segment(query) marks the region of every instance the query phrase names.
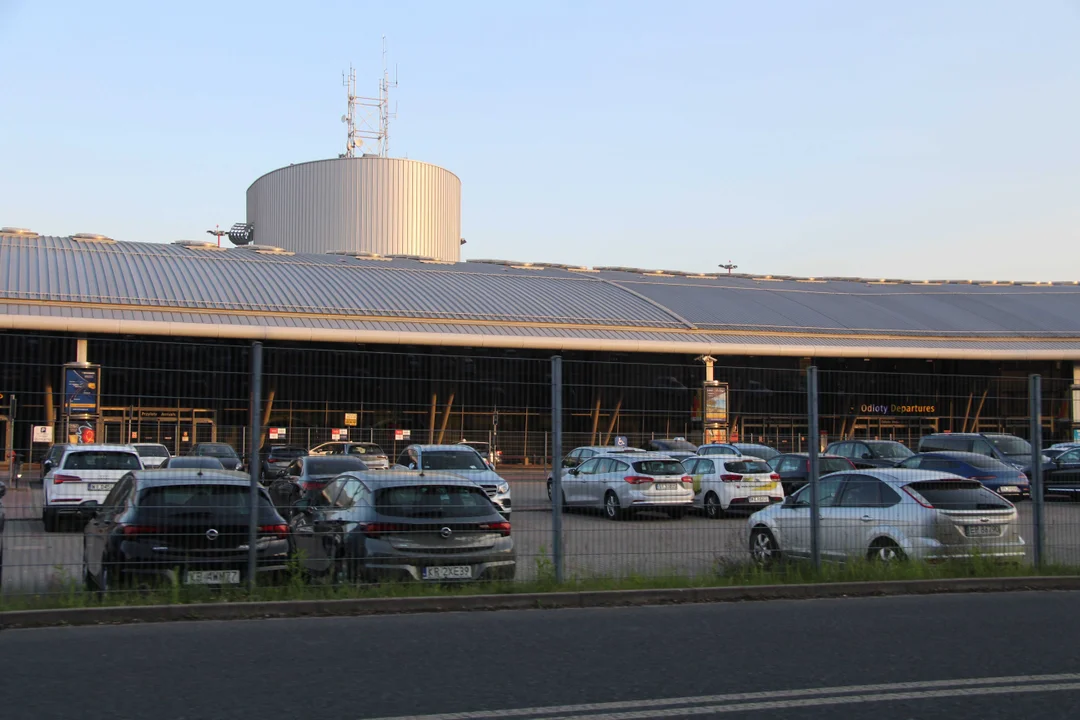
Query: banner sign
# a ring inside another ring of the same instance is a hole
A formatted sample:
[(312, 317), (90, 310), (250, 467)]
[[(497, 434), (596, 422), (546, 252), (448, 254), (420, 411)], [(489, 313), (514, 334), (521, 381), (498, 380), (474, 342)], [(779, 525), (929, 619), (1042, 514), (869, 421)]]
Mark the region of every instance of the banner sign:
[(100, 366), (65, 366), (64, 397), (65, 410), (68, 415), (95, 415), (99, 413)]
[(728, 420), (728, 385), (722, 383), (704, 384), (705, 401), (704, 406), (704, 421), (708, 424), (726, 424)]

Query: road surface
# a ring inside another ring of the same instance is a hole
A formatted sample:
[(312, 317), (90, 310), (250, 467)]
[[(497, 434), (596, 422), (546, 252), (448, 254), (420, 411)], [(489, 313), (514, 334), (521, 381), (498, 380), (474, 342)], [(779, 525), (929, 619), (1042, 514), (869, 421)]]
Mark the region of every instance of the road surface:
[(464, 712), (457, 720), (639, 720), (682, 717), (809, 718), (873, 717), (877, 720), (997, 718), (1075, 718), (1080, 716), (1080, 651), (1074, 631), (1080, 593), (1059, 592), (821, 600), (610, 609), (458, 613), (430, 615), (195, 623), (0, 631), (0, 702), (5, 720), (192, 719), (400, 718)]

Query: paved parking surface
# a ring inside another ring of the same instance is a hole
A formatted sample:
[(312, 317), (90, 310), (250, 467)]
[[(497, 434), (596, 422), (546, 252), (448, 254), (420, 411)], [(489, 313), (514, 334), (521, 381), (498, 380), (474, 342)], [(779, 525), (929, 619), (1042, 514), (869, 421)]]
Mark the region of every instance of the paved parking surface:
[[(564, 550), (568, 577), (647, 575), (692, 575), (712, 573), (726, 562), (746, 560), (746, 518), (729, 518), (712, 521), (695, 514), (676, 521), (661, 515), (643, 515), (625, 522), (610, 522), (598, 514), (576, 511), (564, 515)], [(82, 584), (82, 534), (73, 529), (58, 533), (45, 533), (40, 518), (41, 489), (13, 489), (4, 500), (9, 520), (4, 535), (4, 570), (2, 591), (6, 594), (60, 592), (74, 584)], [(551, 517), (543, 469), (528, 470), (519, 468), (503, 472), (512, 486), (514, 499), (513, 532), (518, 547), (518, 579), (531, 580), (549, 566), (552, 549)], [(1050, 562), (1080, 565), (1080, 503), (1048, 502), (1047, 556)], [(1022, 536), (1031, 538), (1031, 503), (1018, 504)]]

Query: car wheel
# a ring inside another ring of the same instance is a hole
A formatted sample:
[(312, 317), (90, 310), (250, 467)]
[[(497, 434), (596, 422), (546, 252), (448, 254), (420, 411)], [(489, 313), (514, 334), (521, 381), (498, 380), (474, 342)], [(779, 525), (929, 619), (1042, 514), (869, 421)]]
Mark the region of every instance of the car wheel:
[(705, 515), (710, 519), (719, 519), (726, 515), (724, 511), (717, 495), (713, 492), (709, 492), (704, 499), (704, 507)]
[(49, 533), (58, 532), (59, 518), (57, 513), (54, 509), (45, 508), (42, 514), (42, 519), (45, 532)]
[(782, 559), (779, 547), (772, 533), (767, 528), (757, 527), (750, 534), (749, 551), (754, 562), (763, 567), (769, 566)]
[(906, 559), (904, 552), (896, 543), (891, 540), (885, 539), (880, 539), (871, 544), (867, 556), (870, 561), (885, 563), (891, 563), (900, 562)]
[(607, 518), (614, 521), (620, 520), (625, 517), (625, 512), (620, 506), (617, 495), (609, 490), (605, 496), (604, 507), (604, 511)]

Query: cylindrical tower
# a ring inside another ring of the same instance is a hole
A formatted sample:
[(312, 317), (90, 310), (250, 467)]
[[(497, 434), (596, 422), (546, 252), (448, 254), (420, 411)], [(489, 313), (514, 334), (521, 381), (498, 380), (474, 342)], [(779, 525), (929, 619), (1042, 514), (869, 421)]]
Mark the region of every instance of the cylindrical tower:
[(460, 260), (461, 226), (461, 185), (458, 177), (443, 168), (412, 160), (368, 156), (330, 159), (292, 165), (272, 171), (254, 181), (247, 191), (247, 222), (252, 226), (255, 244), (277, 246), (293, 252), (314, 253), (346, 252), (425, 256), (446, 261)]

